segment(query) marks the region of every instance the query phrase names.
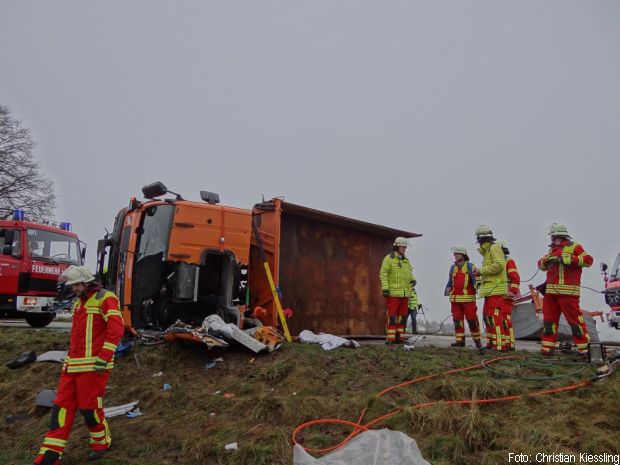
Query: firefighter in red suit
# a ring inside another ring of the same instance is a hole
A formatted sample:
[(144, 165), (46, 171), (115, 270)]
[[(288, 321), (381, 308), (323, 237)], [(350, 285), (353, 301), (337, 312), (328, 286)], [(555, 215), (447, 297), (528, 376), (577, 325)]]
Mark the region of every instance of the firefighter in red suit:
[(514, 300), (520, 297), (520, 275), (518, 271), (516, 263), (513, 258), (509, 256), (510, 252), (506, 243), (502, 241), (501, 246), (506, 258), (506, 273), (508, 280), (508, 293), (504, 298), (502, 308), (500, 314), (500, 318), (502, 325), (502, 329), (503, 347), (508, 351), (515, 351), (515, 342), (514, 331), (512, 321), (512, 315), (514, 304)]
[(46, 434), (38, 456), (34, 460), (34, 465), (59, 465), (71, 430), (75, 414), (78, 408), (83, 417), (90, 434), (90, 452), (87, 459), (94, 460), (101, 458), (111, 446), (110, 432), (103, 410), (103, 399), (109, 375), (114, 363), (113, 359), (116, 347), (124, 333), (124, 326), (117, 297), (111, 292), (104, 289), (96, 281), (89, 269), (84, 266), (71, 266), (62, 273), (59, 280), (71, 286), (77, 298), (73, 308), (73, 319), (69, 350), (63, 367), (51, 416), (50, 429)]
[(586, 354), (588, 350), (589, 335), (587, 329), (579, 303), (582, 268), (589, 267), (593, 264), (593, 257), (585, 251), (580, 244), (572, 240), (565, 225), (554, 223), (550, 228), (551, 243), (549, 251), (538, 261), (538, 265), (541, 270), (547, 272), (546, 287), (543, 303), (543, 334), (541, 339), (542, 347), (541, 351), (543, 355), (550, 355), (554, 353), (557, 338), (559, 317), (563, 314), (571, 328), (573, 339), (579, 353)]
[(469, 257), (467, 251), (464, 247), (452, 247), (452, 252), (454, 255), (454, 263), (450, 269), (448, 282), (445, 289), (445, 295), (449, 297), (455, 330), (456, 342), (450, 345), (453, 347), (465, 347), (465, 319), (468, 323), (471, 335), (476, 347), (481, 348), (480, 324), (477, 316), (476, 293), (477, 278), (474, 275), (477, 269), (475, 265), (469, 261)]

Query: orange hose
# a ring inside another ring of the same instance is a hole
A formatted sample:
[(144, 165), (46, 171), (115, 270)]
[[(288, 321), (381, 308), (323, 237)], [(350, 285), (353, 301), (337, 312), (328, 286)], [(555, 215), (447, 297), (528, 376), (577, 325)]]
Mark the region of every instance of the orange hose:
[[(306, 422), (298, 426), (292, 434), (293, 444), (299, 444), (297, 437), (301, 431), (311, 426), (319, 424), (337, 424), (353, 427), (352, 431), (345, 439), (333, 446), (319, 449), (302, 447), (308, 452), (321, 453), (329, 452), (342, 447), (362, 431), (367, 431), (372, 426), (388, 419), (404, 411), (406, 407), (400, 407), (364, 424), (362, 422), (366, 412), (366, 407), (362, 411), (356, 423), (338, 419), (317, 419)], [(478, 399), (435, 401), (416, 404), (409, 406), (414, 409), (420, 409), (439, 404), (450, 405), (469, 405), (494, 403), (512, 401), (532, 396), (541, 396), (575, 390), (592, 384), (591, 380), (585, 380), (579, 383), (556, 388), (532, 392), (527, 394), (485, 399)], [(379, 393), (378, 398), (397, 389), (440, 376), (481, 368), (482, 363), (471, 366), (450, 370), (420, 377), (385, 389)], [(523, 359), (523, 356), (504, 356), (494, 358), (484, 363), (488, 364), (511, 359)]]

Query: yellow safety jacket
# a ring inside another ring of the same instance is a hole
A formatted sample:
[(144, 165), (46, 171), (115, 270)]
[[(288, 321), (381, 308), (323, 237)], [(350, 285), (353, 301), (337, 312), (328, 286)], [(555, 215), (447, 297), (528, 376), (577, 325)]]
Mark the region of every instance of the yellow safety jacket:
[(386, 256), (383, 260), (379, 274), (382, 290), (388, 290), (391, 297), (410, 297), (413, 289), (412, 283), (414, 279), (413, 268), (410, 261), (404, 256), (398, 256), (395, 251)]
[(495, 243), (485, 242), (478, 250), (483, 258), (482, 264), (480, 270), (480, 284), (479, 293), (480, 297), (499, 296), (507, 295), (507, 276), (505, 266), (505, 257), (502, 248), (499, 244)]

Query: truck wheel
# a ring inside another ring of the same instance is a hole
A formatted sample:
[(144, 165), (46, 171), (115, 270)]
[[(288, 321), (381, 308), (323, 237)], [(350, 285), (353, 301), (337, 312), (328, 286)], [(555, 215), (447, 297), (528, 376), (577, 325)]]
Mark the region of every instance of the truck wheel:
[(25, 318), (26, 322), (32, 327), (39, 328), (44, 327), (50, 324), (55, 318), (56, 314), (51, 312), (46, 312), (44, 313), (26, 313)]

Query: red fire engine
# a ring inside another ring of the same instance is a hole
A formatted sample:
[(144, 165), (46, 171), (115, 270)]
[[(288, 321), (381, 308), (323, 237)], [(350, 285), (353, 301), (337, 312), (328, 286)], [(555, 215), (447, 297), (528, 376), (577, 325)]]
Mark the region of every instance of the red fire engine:
[(80, 247), (78, 236), (72, 232), (70, 223), (61, 223), (57, 226), (28, 221), (22, 210), (16, 210), (11, 220), (0, 220), (0, 317), (23, 318), (33, 327), (42, 327), (48, 325), (56, 315), (55, 308), (58, 303), (59, 291), (57, 285), (58, 278), (64, 269), (73, 264), (83, 264), (85, 249)]

